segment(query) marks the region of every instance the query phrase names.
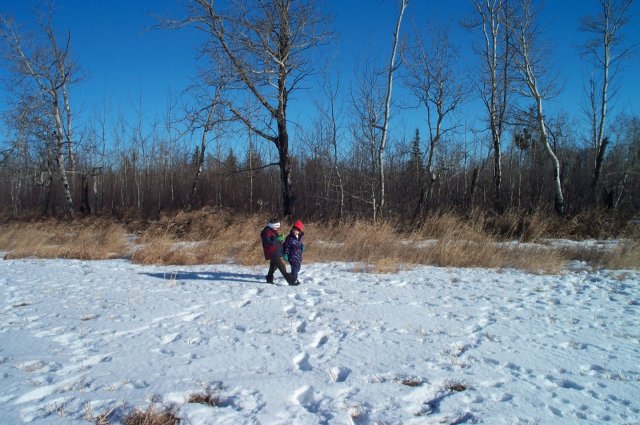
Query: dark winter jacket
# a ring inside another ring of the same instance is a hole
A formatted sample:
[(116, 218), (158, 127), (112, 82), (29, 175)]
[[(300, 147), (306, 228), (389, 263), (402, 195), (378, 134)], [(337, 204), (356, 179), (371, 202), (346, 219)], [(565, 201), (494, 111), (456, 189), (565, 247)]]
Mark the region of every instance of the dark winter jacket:
[(261, 236), (265, 259), (269, 260), (283, 256), (282, 245), (278, 232), (267, 226), (261, 231), (260, 237)]
[(291, 263), (302, 263), (302, 255), (304, 248), (303, 237), (304, 233), (300, 231), (298, 238), (296, 238), (292, 231), (286, 238), (283, 244), (283, 253), (288, 255), (288, 261)]

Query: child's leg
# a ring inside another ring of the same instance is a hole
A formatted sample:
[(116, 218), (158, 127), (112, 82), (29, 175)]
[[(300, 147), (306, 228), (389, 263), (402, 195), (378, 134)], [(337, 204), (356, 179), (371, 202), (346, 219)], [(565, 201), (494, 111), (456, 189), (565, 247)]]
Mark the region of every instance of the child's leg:
[(291, 274), (287, 272), (286, 264), (283, 257), (279, 257), (275, 259), (274, 260), (276, 266), (285, 278), (288, 283), (290, 284), (296, 280), (291, 278)]
[(277, 259), (273, 258), (270, 261), (270, 263), (268, 273), (266, 277), (267, 282), (269, 283), (273, 283), (274, 273), (276, 269), (277, 265), (275, 260)]
[(300, 272), (301, 267), (301, 263), (297, 262), (290, 262), (291, 268), (291, 277), (294, 282), (297, 281), (299, 270)]

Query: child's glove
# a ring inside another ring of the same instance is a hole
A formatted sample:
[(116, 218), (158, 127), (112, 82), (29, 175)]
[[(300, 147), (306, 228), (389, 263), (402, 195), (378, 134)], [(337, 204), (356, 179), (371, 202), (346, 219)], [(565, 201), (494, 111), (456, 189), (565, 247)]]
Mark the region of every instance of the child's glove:
[(301, 252), (304, 252), (305, 248), (305, 247), (303, 244), (301, 247)]
[(279, 234), (281, 235), (278, 235), (277, 239), (279, 242), (283, 242), (285, 238), (285, 235), (283, 234)]
[(284, 258), (285, 261), (288, 261), (288, 254), (284, 254), (283, 258)]

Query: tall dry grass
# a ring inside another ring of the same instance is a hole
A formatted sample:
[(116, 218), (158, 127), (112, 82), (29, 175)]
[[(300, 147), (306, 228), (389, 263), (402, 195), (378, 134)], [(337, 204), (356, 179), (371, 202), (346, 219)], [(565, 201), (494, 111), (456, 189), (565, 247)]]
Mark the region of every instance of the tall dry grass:
[[(549, 250), (545, 250), (505, 247), (498, 245), (495, 237), (483, 230), (483, 221), (478, 218), (466, 219), (451, 213), (442, 213), (431, 218), (415, 229), (398, 229), (396, 225), (386, 222), (375, 225), (371, 223), (359, 222), (338, 225), (309, 234), (307, 241), (312, 261), (347, 261), (360, 262), (370, 265), (371, 270), (381, 272), (393, 272), (401, 265), (414, 264), (450, 267), (513, 267), (538, 272), (557, 272), (567, 261)], [(309, 258), (305, 250), (305, 259)]]
[(69, 222), (50, 220), (22, 223), (18, 222), (1, 225), (0, 249), (7, 251), (5, 258), (22, 258), (27, 257), (50, 258), (71, 258), (89, 260), (96, 260), (123, 257), (128, 251), (126, 233), (123, 227), (107, 219), (89, 219)]
[[(435, 214), (410, 228), (392, 220), (375, 224), (364, 220), (353, 220), (340, 223), (305, 223), (305, 263), (339, 261), (354, 262), (354, 267), (379, 272), (394, 272), (407, 265), (415, 264), (455, 267), (517, 268), (534, 272), (554, 273), (560, 271), (571, 260), (583, 260), (595, 267), (640, 269), (640, 225), (629, 225), (624, 233), (625, 241), (612, 251), (553, 248), (540, 245), (504, 244), (504, 240), (537, 241), (547, 237), (563, 236), (556, 218), (548, 219), (541, 212), (527, 216), (512, 210), (500, 216), (492, 216), (476, 211), (463, 216), (449, 212)], [(183, 265), (229, 263), (247, 265), (265, 264), (259, 234), (269, 217), (263, 215), (241, 215), (224, 210), (206, 208), (201, 210), (162, 216), (158, 221), (122, 224), (106, 219), (84, 219), (71, 222), (43, 221), (1, 225), (0, 249), (7, 251), (6, 258), (26, 257), (100, 259), (130, 256), (133, 262), (144, 264), (178, 264)], [(585, 224), (575, 224), (575, 218), (563, 221), (567, 232), (582, 232)], [(288, 233), (289, 227), (284, 222), (283, 231)], [(590, 218), (597, 223), (599, 216)], [(132, 245), (127, 241), (135, 236)]]
[(262, 259), (261, 242), (258, 235), (268, 218), (256, 215), (250, 216), (235, 214), (225, 210), (204, 209), (192, 212), (181, 212), (174, 216), (163, 216), (160, 220), (151, 223), (141, 234), (137, 242), (139, 246), (132, 255), (132, 261), (143, 264), (184, 264), (239, 263), (245, 265), (254, 265), (260, 263)]

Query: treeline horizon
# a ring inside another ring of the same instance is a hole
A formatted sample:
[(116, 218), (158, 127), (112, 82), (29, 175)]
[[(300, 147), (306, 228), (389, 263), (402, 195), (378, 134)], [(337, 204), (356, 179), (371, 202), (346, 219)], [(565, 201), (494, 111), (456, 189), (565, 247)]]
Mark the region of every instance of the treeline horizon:
[[(193, 182), (200, 160), (198, 151), (156, 140), (147, 142), (131, 140), (115, 147), (95, 146), (76, 159), (78, 172), (70, 175), (69, 183), (76, 214), (153, 219), (161, 214), (208, 207), (222, 208), (244, 214), (264, 214), (283, 217), (278, 169), (257, 149), (251, 148), (241, 157), (231, 149), (206, 154), (197, 190), (193, 193)], [(469, 151), (478, 147), (452, 144), (436, 158), (436, 180), (429, 180), (420, 147), (420, 135), (417, 130), (412, 140), (394, 144), (386, 161), (388, 197), (384, 212), (377, 217), (418, 223), (430, 215), (447, 211), (463, 215), (472, 210), (494, 215), (510, 210), (524, 215), (543, 214), (553, 215), (553, 193), (547, 189), (552, 183), (553, 169), (546, 160), (543, 146), (535, 143), (524, 145), (515, 136), (503, 158), (503, 190), (501, 207), (496, 209), (491, 157), (470, 156)], [(329, 151), (331, 146), (312, 133), (301, 136), (306, 140), (305, 148), (292, 154), (292, 176), (295, 207), (293, 217), (317, 221), (372, 217), (371, 189), (377, 178), (368, 165), (367, 153), (362, 149), (352, 149), (335, 163)], [(640, 180), (634, 158), (640, 127), (640, 119), (636, 117), (619, 118), (619, 140), (610, 149), (603, 173), (605, 182), (597, 204), (593, 203), (591, 186), (591, 150), (563, 136), (557, 139), (556, 150), (563, 159), (566, 214), (568, 218), (591, 212), (629, 220), (637, 216), (640, 204)], [(37, 168), (28, 167), (35, 160), (27, 155), (6, 157), (0, 170), (0, 195), (3, 216), (8, 219), (68, 216), (62, 191)], [(430, 194), (425, 189), (425, 180), (429, 182)]]

